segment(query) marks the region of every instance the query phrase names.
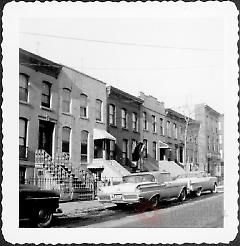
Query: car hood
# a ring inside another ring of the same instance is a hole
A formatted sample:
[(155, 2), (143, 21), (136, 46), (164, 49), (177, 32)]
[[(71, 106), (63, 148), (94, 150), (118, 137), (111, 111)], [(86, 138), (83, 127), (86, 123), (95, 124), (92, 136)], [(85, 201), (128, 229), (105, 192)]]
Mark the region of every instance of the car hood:
[(111, 186), (107, 186), (101, 187), (101, 191), (104, 193), (115, 193), (130, 192), (134, 192), (136, 191), (136, 187), (141, 184), (141, 185), (144, 184), (149, 184), (149, 182), (146, 182), (142, 183), (124, 183), (116, 185)]

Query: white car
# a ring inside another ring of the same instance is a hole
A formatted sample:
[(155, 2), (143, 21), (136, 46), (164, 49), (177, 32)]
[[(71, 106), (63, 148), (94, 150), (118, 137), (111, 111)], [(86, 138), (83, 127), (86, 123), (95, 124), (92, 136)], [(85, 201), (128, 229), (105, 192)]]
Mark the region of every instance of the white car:
[(185, 182), (179, 181), (172, 181), (171, 178), (170, 173), (164, 172), (154, 171), (156, 172), (148, 172), (136, 173), (125, 176), (123, 176), (123, 181), (121, 184), (110, 186), (105, 186), (100, 188), (98, 194), (98, 202), (110, 202), (114, 203), (118, 205), (127, 204), (133, 204), (148, 203), (152, 208), (156, 207), (161, 200), (166, 200), (174, 198), (178, 198), (180, 201), (184, 201), (186, 199), (187, 191), (187, 187)]
[(187, 184), (188, 189), (188, 193), (192, 194), (196, 196), (201, 196), (201, 193), (204, 191), (210, 191), (213, 193), (217, 192), (217, 178), (212, 176), (208, 176), (210, 175), (204, 171), (195, 171), (193, 172), (188, 172), (184, 174), (178, 175), (175, 179), (175, 181), (180, 182), (178, 181), (186, 182)]

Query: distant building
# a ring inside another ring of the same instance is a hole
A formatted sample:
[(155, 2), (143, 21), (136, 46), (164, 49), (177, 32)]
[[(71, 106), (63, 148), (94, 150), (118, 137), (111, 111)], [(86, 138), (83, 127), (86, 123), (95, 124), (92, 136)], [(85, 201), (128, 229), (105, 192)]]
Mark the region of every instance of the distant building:
[(57, 150), (57, 128), (59, 104), (59, 99), (58, 88), (59, 84), (58, 80), (62, 67), (62, 66), (46, 59), (31, 53), (20, 48), (19, 53), (19, 166), (19, 178), (21, 183), (23, 183), (25, 179), (36, 177), (35, 162), (35, 151), (38, 149), (43, 149), (51, 155)]
[(224, 173), (224, 116), (222, 113), (219, 118), (219, 149), (221, 161), (221, 175), (223, 179)]
[(133, 162), (132, 155), (138, 142), (142, 139), (140, 139), (141, 124), (140, 119), (142, 100), (121, 90), (116, 88), (112, 86), (107, 86), (107, 128), (108, 132), (116, 138), (116, 144), (111, 146), (110, 147), (110, 158), (115, 160), (128, 170), (132, 172), (137, 171), (138, 167), (136, 162)]
[(198, 165), (197, 152), (198, 141), (197, 138), (199, 130), (200, 123), (171, 109), (166, 109), (166, 142), (170, 147), (167, 157), (169, 161), (174, 161), (179, 164), (183, 167), (188, 171), (190, 171)]
[(139, 97), (143, 102), (142, 106), (141, 121), (141, 141), (143, 142), (144, 146), (143, 159), (142, 157), (143, 162), (142, 169), (148, 171), (158, 170), (158, 160), (166, 160), (168, 155), (169, 147), (165, 142), (165, 137), (166, 133), (165, 128), (165, 110), (163, 102), (159, 102), (156, 98), (149, 95), (146, 95), (141, 91)]
[(200, 129), (198, 139), (198, 149), (200, 169), (208, 171), (212, 175), (217, 176), (221, 176), (221, 158), (220, 153), (219, 134), (220, 136), (219, 127), (219, 122), (221, 117), (220, 113), (219, 113), (207, 105), (205, 104), (196, 104), (195, 107), (195, 119), (200, 121)]

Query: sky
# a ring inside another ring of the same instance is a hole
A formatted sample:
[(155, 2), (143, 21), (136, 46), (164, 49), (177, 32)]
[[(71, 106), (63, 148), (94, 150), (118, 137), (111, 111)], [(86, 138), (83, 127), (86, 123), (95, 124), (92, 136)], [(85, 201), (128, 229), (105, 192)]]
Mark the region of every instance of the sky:
[(205, 103), (219, 112), (222, 113), (224, 83), (223, 72), (224, 27), (222, 18), (212, 17), (203, 18), (171, 17), (143, 17), (131, 18), (127, 17), (107, 18), (102, 17), (82, 18), (21, 18), (19, 22), (19, 47), (59, 63), (69, 66), (127, 92), (137, 97), (140, 91), (153, 96), (164, 102), (166, 108), (172, 108), (183, 113), (187, 111), (185, 105), (191, 108), (194, 104)]

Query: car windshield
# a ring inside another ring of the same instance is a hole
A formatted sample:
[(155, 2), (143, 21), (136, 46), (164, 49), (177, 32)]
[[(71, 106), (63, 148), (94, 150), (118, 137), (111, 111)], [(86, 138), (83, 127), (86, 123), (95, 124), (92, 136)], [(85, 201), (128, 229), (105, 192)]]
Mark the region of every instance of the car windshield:
[(154, 182), (155, 180), (154, 176), (149, 174), (143, 174), (145, 175), (141, 175), (125, 176), (123, 178), (123, 183), (133, 183), (148, 182)]

